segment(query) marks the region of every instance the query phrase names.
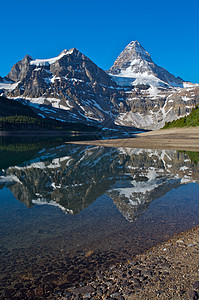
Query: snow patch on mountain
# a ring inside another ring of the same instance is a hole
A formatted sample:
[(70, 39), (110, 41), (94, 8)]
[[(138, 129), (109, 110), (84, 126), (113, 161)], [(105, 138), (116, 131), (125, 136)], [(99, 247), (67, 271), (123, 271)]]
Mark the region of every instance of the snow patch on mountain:
[(138, 112), (135, 113), (130, 111), (131, 112), (121, 113), (119, 114), (117, 119), (115, 120), (115, 124), (118, 125), (122, 125), (131, 126), (129, 125), (139, 128), (157, 129), (161, 128), (164, 124), (163, 116), (161, 112), (159, 111), (155, 112), (151, 111), (146, 115), (147, 114), (142, 114)]
[(131, 86), (144, 85), (148, 85), (154, 87), (168, 87), (170, 86), (163, 81), (154, 76), (155, 75), (144, 73), (142, 74), (130, 72), (130, 66), (127, 70), (123, 70), (119, 75), (112, 75), (110, 74), (112, 78), (118, 85), (123, 86)]
[(0, 177), (0, 183), (9, 184), (14, 183), (14, 182), (22, 184), (20, 180), (19, 181), (18, 177), (12, 174), (13, 175), (1, 176)]
[[(36, 65), (37, 67), (42, 66), (48, 66), (54, 63), (58, 60), (62, 58), (63, 56), (68, 55), (72, 53), (74, 49), (70, 49), (72, 50), (64, 50), (56, 57), (48, 59), (37, 59), (30, 61), (30, 65)], [(40, 69), (36, 69), (37, 71)]]
[(15, 83), (5, 80), (2, 82), (0, 82), (0, 90), (4, 90), (3, 89), (5, 90), (12, 91), (17, 87), (20, 82), (21, 81), (19, 81)]

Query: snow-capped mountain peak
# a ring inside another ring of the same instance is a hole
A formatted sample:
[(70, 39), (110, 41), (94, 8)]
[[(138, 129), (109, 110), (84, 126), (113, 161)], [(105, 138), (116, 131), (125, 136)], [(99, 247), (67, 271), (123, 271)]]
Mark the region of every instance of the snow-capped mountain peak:
[(152, 60), (150, 54), (142, 47), (140, 43), (136, 40), (137, 41), (133, 41), (128, 44), (119, 56), (116, 61), (115, 64), (119, 64), (124, 62), (123, 61), (128, 64), (132, 65), (133, 61), (137, 59), (140, 59), (152, 62)]
[(165, 87), (174, 86), (183, 87), (183, 81), (182, 79), (171, 74), (165, 69), (155, 64), (151, 58), (150, 54), (144, 49), (138, 41), (131, 41), (125, 48), (118, 57), (115, 62), (108, 72), (119, 85), (138, 85), (143, 84), (155, 87)]

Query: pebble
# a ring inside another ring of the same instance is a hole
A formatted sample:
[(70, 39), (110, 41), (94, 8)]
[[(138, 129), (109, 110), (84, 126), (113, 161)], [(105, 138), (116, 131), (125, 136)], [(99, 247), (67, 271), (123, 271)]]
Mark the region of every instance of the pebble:
[(86, 293), (88, 294), (83, 295), (83, 299), (90, 299), (91, 298), (91, 294), (90, 293)]
[(196, 281), (193, 285), (193, 289), (199, 291), (199, 281)]
[(140, 284), (140, 280), (136, 278), (132, 277), (128, 279), (130, 280), (128, 281), (132, 282), (136, 284)]
[(121, 296), (122, 295), (118, 292), (114, 293), (109, 296), (112, 298), (117, 298)]
[(89, 294), (95, 292), (95, 289), (92, 287), (88, 285), (88, 286), (81, 287), (73, 289), (72, 292), (74, 294)]
[(185, 242), (181, 239), (180, 239), (175, 242), (177, 243), (183, 243)]
[(153, 272), (150, 270), (144, 270), (140, 273), (143, 275), (148, 277), (152, 277), (153, 276)]
[(97, 291), (97, 295), (100, 296), (104, 295), (103, 294), (103, 293), (102, 289), (98, 289)]
[(22, 288), (23, 287), (24, 287), (23, 283), (18, 283), (14, 285), (14, 288), (17, 289), (17, 290)]
[(198, 295), (196, 291), (192, 290), (190, 290), (189, 292), (188, 290), (188, 295), (190, 300), (197, 300), (198, 299)]

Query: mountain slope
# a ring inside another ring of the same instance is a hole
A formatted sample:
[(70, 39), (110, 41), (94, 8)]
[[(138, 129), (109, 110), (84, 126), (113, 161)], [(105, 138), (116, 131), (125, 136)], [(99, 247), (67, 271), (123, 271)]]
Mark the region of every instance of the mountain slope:
[(195, 126), (193, 127), (199, 126), (199, 110), (198, 106), (194, 109), (192, 109), (191, 113), (188, 115), (184, 117), (177, 120), (175, 120), (171, 122), (166, 123), (164, 127), (162, 128), (164, 129), (176, 127), (188, 127)]
[(97, 128), (93, 126), (89, 126), (85, 124), (63, 122), (46, 117), (45, 119), (37, 114), (29, 107), (20, 103), (20, 102), (0, 96), (0, 130), (5, 131), (11, 131), (24, 130), (28, 131), (35, 130), (56, 130), (69, 132), (68, 131), (92, 132), (97, 132)]
[(35, 117), (39, 116), (35, 113), (34, 113), (32, 109), (22, 104), (17, 101), (11, 100), (13, 99), (8, 99), (2, 96), (0, 96), (0, 117), (5, 117), (18, 115), (25, 116)]

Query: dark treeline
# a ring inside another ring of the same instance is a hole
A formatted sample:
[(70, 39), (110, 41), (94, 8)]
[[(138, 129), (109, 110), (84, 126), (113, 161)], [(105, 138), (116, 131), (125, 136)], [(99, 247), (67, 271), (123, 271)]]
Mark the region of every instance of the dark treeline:
[(0, 95), (0, 130), (6, 131), (21, 130), (53, 130), (66, 131), (91, 132), (95, 132), (100, 130), (95, 127), (80, 123), (76, 123), (64, 122), (49, 118), (43, 118), (39, 116), (30, 108), (14, 100), (8, 99)]

